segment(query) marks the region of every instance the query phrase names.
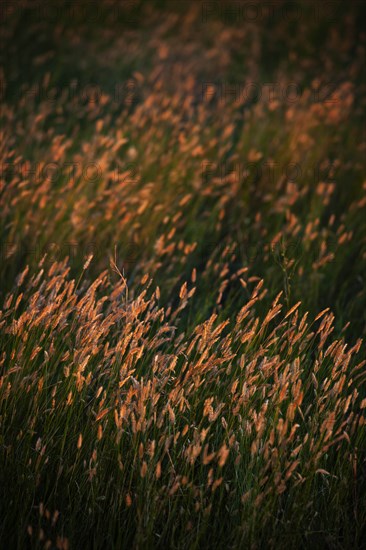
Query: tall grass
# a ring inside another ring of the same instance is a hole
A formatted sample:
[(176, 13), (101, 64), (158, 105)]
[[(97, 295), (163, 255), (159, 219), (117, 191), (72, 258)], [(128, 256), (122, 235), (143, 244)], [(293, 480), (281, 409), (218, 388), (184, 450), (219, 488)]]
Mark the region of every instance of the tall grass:
[(302, 12), (284, 12), (286, 2), (276, 3), (281, 10), (249, 22), (236, 17), (215, 8), (206, 22), (201, 4), (156, 2), (123, 6), (103, 1), (98, 17), (86, 18), (82, 2), (71, 12), (55, 3), (60, 12), (40, 12), (31, 7), (10, 6), (0, 35), (8, 54), (1, 59), (2, 94), (0, 165), (0, 225), (2, 233), (0, 275), (0, 548), (308, 548), (361, 548), (366, 536), (365, 421), (365, 237), (364, 106), (362, 5), (355, 2), (315, 17), (309, 3), (294, 3)]

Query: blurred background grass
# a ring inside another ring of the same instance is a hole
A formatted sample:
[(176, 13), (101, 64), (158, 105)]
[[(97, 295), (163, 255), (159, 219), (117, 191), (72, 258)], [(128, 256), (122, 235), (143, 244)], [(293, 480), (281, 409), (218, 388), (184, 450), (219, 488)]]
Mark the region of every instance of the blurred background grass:
[[(283, 270), (273, 254), (261, 252), (281, 232), (286, 233), (287, 218), (295, 214), (301, 232), (286, 237), (301, 259), (291, 276), (291, 301), (303, 300), (305, 308), (315, 312), (330, 305), (343, 325), (345, 308), (349, 309), (357, 334), (365, 328), (364, 225), (362, 209), (351, 207), (364, 196), (364, 63), (363, 2), (330, 2), (322, 7), (315, 2), (142, 2), (65, 3), (56, 1), (47, 6), (40, 3), (5, 3), (2, 31), (3, 132), (4, 137), (3, 176), (22, 171), (24, 176), (39, 168), (41, 162), (56, 163), (48, 200), (42, 205), (19, 197), (19, 183), (3, 193), (2, 239), (5, 256), (14, 242), (17, 249), (11, 262), (2, 262), (2, 293), (8, 291), (17, 272), (55, 243), (59, 259), (69, 249), (65, 243), (76, 242), (72, 267), (78, 272), (88, 250), (99, 251), (95, 274), (107, 264), (116, 243), (130, 276), (155, 258), (155, 243), (174, 226), (176, 239), (198, 244), (184, 261), (176, 255), (156, 273), (156, 280), (164, 285), (164, 296), (168, 302), (194, 266), (205, 266), (213, 245), (228, 239), (237, 243), (237, 262), (246, 264), (251, 250), (251, 268), (256, 275), (266, 276), (274, 296), (282, 284)], [(353, 233), (352, 243), (334, 247), (335, 259), (314, 272), (312, 265), (318, 257), (323, 234), (334, 243), (340, 226)], [(209, 189), (213, 176), (223, 180), (223, 172), (239, 180), (230, 190), (218, 184), (216, 192), (203, 191), (203, 179)], [(78, 172), (76, 185), (63, 189), (71, 170), (68, 164), (88, 167), (86, 182)], [(336, 185), (327, 205), (316, 189), (322, 178)], [(306, 225), (317, 220), (317, 237), (305, 246), (302, 237)], [(303, 194), (288, 200), (288, 182), (292, 179)], [(271, 85), (277, 90), (278, 106), (269, 102)], [(252, 149), (260, 153), (258, 161), (247, 161)], [(127, 140), (110, 154), (113, 140)], [(189, 192), (193, 195), (182, 209), (179, 201)], [(77, 228), (72, 217), (83, 216), (84, 222)], [(204, 96), (209, 85), (215, 86), (216, 94)], [(129, 189), (116, 183), (122, 179), (132, 184)], [(217, 169), (205, 174), (205, 162)], [(178, 223), (171, 221), (180, 210), (182, 214)], [(269, 163), (274, 161), (276, 168), (268, 174)], [(208, 285), (201, 294), (206, 302)], [(14, 194), (16, 206), (8, 208)], [(102, 120), (102, 129), (96, 131), (97, 122)], [(149, 206), (138, 209), (146, 199)], [(337, 220), (329, 227), (332, 214)], [(105, 195), (114, 197), (103, 203)]]

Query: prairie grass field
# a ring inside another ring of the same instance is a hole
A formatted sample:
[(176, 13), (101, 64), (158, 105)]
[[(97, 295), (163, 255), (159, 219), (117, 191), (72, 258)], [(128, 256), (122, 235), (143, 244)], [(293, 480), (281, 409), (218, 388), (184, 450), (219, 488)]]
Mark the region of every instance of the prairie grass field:
[(366, 261), (365, 2), (354, 0), (345, 2), (226, 0), (207, 2), (202, 0), (54, 1), (48, 2), (1, 2), (0, 46), (0, 549), (85, 550), (164, 549), (366, 549)]

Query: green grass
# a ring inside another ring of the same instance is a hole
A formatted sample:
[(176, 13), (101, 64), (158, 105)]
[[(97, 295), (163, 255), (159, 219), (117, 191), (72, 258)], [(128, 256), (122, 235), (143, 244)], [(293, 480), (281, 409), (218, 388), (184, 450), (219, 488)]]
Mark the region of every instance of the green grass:
[[(326, 12), (315, 18), (313, 2), (277, 2), (274, 15), (264, 13), (252, 23), (216, 10), (205, 22), (202, 3), (155, 1), (123, 5), (104, 1), (92, 19), (91, 4), (77, 3), (74, 13), (58, 2), (40, 18), (36, 8), (8, 10), (1, 32), (0, 76), (2, 80), (0, 216), (1, 240), (0, 287), (0, 548), (27, 548), (361, 548), (365, 538), (365, 356), (366, 298), (365, 151), (364, 8), (362, 2), (335, 3), (333, 16)], [(254, 84), (262, 93), (253, 97), (240, 97), (240, 86)], [(286, 98), (285, 91), (295, 83), (301, 92), (294, 102)], [(274, 83), (279, 97), (270, 102), (267, 87)], [(57, 167), (57, 173), (48, 179), (42, 165)], [(210, 82), (216, 91), (208, 100), (202, 92)], [(91, 84), (98, 92), (95, 101), (87, 102)], [(98, 166), (97, 178), (89, 169)]]

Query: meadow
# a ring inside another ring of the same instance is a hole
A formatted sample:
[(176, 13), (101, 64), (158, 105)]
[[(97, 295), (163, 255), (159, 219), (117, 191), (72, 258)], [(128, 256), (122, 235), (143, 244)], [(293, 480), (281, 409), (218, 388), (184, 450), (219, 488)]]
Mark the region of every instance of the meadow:
[(188, 0), (79, 1), (71, 4), (55, 0), (49, 4), (4, 2), (0, 27), (0, 549), (43, 550), (188, 548), (247, 549), (273, 548), (362, 549), (366, 539), (366, 375), (365, 371), (366, 297), (365, 56), (364, 3), (359, 1), (317, 3), (310, 0), (192, 2)]

